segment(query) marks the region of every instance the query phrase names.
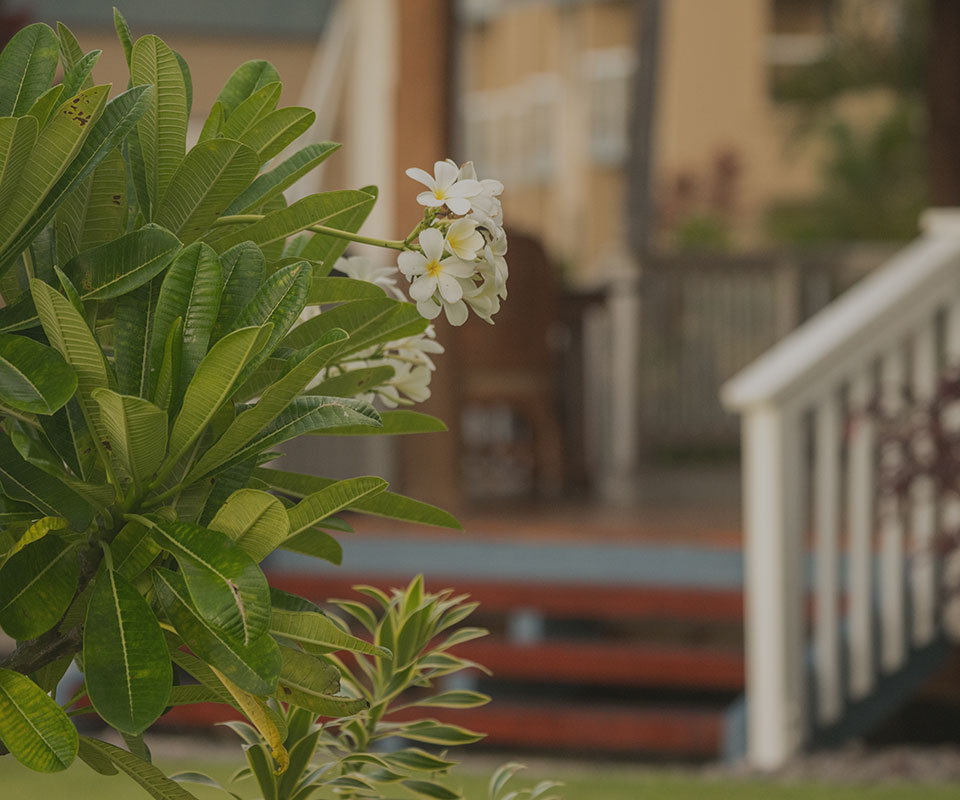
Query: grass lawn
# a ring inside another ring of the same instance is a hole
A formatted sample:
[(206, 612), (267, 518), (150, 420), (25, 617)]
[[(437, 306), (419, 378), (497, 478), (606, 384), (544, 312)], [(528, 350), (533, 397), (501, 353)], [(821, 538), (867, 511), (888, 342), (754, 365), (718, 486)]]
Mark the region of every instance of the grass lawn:
[[(563, 780), (566, 785), (560, 792), (564, 800), (736, 800), (953, 800), (960, 796), (960, 785), (919, 787), (897, 784), (869, 786), (840, 786), (820, 784), (784, 784), (762, 781), (732, 781), (619, 766), (566, 769), (558, 764), (556, 773), (527, 771), (522, 787), (544, 778)], [(85, 800), (147, 800), (149, 796), (125, 776), (101, 777), (78, 761), (66, 772), (53, 775), (39, 775), (28, 771), (8, 756), (0, 759), (0, 796), (5, 800), (58, 800), (64, 798)], [(204, 771), (225, 782), (236, 765), (219, 760), (202, 764), (159, 760), (157, 764), (167, 772), (190, 769)], [(460, 779), (468, 800), (486, 800), (487, 774), (479, 774), (473, 765), (462, 768)], [(226, 795), (204, 787), (190, 786), (190, 790), (201, 800), (223, 800)], [(245, 798), (255, 797), (250, 781), (231, 787)]]

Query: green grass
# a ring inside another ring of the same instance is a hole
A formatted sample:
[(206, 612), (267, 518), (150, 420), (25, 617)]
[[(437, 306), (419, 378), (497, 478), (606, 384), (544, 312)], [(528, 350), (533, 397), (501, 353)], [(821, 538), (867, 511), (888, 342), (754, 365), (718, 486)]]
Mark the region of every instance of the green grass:
[[(841, 786), (811, 783), (786, 784), (756, 780), (729, 780), (622, 766), (565, 768), (559, 762), (554, 773), (543, 767), (522, 772), (516, 780), (517, 789), (547, 778), (565, 781), (560, 794), (566, 800), (955, 800), (960, 794), (959, 786), (910, 786), (902, 783), (862, 786)], [(79, 761), (65, 772), (54, 775), (39, 775), (26, 770), (8, 756), (0, 759), (0, 796), (6, 800), (42, 800), (67, 797), (78, 800), (147, 800), (148, 795), (122, 774), (109, 778), (95, 774)], [(203, 770), (224, 783), (238, 763), (218, 761), (201, 763), (159, 761), (158, 765), (165, 771)], [(486, 800), (486, 785), (489, 775), (479, 765), (471, 764), (461, 769), (458, 780), (470, 800)], [(201, 800), (224, 800), (226, 795), (204, 787), (190, 786), (190, 790)], [(231, 787), (245, 799), (256, 796), (251, 783), (246, 781)]]

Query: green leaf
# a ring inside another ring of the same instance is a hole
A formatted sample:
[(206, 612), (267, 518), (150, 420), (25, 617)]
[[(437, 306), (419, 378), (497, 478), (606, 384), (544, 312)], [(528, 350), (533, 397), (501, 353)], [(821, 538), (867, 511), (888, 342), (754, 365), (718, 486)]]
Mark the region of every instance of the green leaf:
[(224, 212), (226, 216), (246, 213), (260, 207), (314, 169), (341, 146), (337, 143), (329, 142), (322, 142), (306, 146), (268, 172), (256, 178), (251, 185), (230, 204)]
[(217, 97), (217, 102), (221, 104), (227, 117), (245, 100), (255, 92), (271, 83), (280, 81), (280, 77), (273, 65), (263, 60), (251, 60), (241, 65), (234, 71)]
[(223, 285), (220, 308), (211, 338), (211, 342), (216, 342), (231, 329), (240, 312), (250, 303), (266, 276), (266, 267), (263, 255), (257, 246), (250, 242), (243, 242), (220, 255)]
[(257, 563), (265, 558), (288, 536), (289, 528), (286, 510), (278, 499), (269, 493), (251, 489), (242, 489), (233, 493), (217, 512), (208, 527), (227, 535)]
[(348, 634), (324, 615), (314, 612), (291, 611), (273, 608), (270, 626), (270, 633), (308, 645), (324, 647), (334, 650), (347, 650), (387, 658), (391, 657), (390, 651)]
[(347, 424), (367, 425), (374, 426), (379, 425), (379, 415), (371, 405), (360, 400), (309, 396), (294, 398), (259, 435), (250, 440), (225, 461), (225, 465), (231, 465), (305, 433), (309, 433), (326, 426), (341, 426)]
[(26, 461), (17, 450), (7, 436), (0, 434), (0, 484), (8, 497), (30, 503), (49, 516), (62, 516), (68, 519), (71, 528), (77, 531), (84, 531), (92, 520), (93, 510), (82, 496), (58, 479), (37, 466)]
[(64, 266), (64, 273), (77, 285), (83, 300), (102, 300), (123, 295), (148, 282), (170, 264), (180, 249), (180, 242), (173, 234), (155, 225), (149, 225), (79, 254)]
[(350, 507), (359, 500), (384, 492), (388, 484), (385, 480), (373, 476), (348, 479), (335, 482), (307, 496), (287, 512), (291, 538), (337, 512)]
[(176, 377), (181, 387), (187, 386), (207, 352), (213, 327), (219, 311), (222, 277), (220, 263), (216, 253), (205, 243), (195, 242), (182, 250), (170, 266), (162, 282), (150, 338), (149, 362), (151, 395), (155, 389), (163, 352), (171, 328), (177, 318), (182, 318), (183, 324), (180, 374)]
[(128, 68), (130, 67), (133, 47), (133, 42), (131, 32), (128, 24), (126, 20), (118, 9), (114, 6), (113, 11), (113, 18), (115, 30), (125, 55)]
[(375, 284), (346, 277), (333, 276), (314, 277), (308, 300), (308, 305), (312, 305), (345, 302), (368, 299), (381, 299), (386, 295), (383, 288)]
[[(238, 702), (226, 687), (210, 666), (198, 658), (179, 649), (179, 645), (171, 641), (178, 638), (168, 634), (168, 646), (170, 650), (170, 656), (174, 663), (202, 684), (199, 688), (204, 689), (215, 697), (214, 701), (231, 706), (245, 716), (245, 712)], [(287, 727), (285, 716), (269, 706), (265, 706), (264, 710), (267, 716), (282, 735), (286, 733)], [(195, 687), (174, 687), (172, 694), (178, 693), (178, 689), (197, 688)]]
[(308, 262), (302, 261), (277, 270), (266, 279), (232, 325), (232, 329), (272, 323), (272, 331), (262, 351), (245, 367), (244, 374), (247, 378), (270, 354), (298, 318), (304, 308), (311, 281), (311, 267)]
[(308, 709), (320, 715), (338, 718), (352, 715), (366, 708), (366, 700), (336, 696), (332, 694), (340, 688), (340, 674), (337, 668), (306, 653), (289, 647), (281, 646), (282, 666), (279, 682), (280, 686), (275, 696), (279, 699), (299, 707)]
[(119, 238), (126, 231), (127, 213), (127, 180), (126, 163), (119, 150), (114, 149), (107, 154), (96, 168), (64, 201), (57, 210), (56, 217), (57, 233), (57, 246), (60, 263), (65, 263), (76, 254), (105, 244)]
[(61, 22), (58, 22), (56, 28), (59, 44), (62, 65), (65, 73), (75, 66), (84, 56), (84, 52), (75, 36), (69, 28)]
[(26, 337), (9, 334), (0, 334), (0, 404), (16, 410), (45, 415), (52, 414), (66, 403), (77, 389), (77, 375), (57, 351)]
[(421, 317), (413, 305), (385, 297), (384, 298), (346, 302), (334, 307), (294, 328), (281, 343), (282, 347), (296, 350), (306, 347), (329, 330), (340, 327), (350, 335), (350, 341), (343, 351), (343, 355), (364, 350), (376, 344), (394, 341), (422, 332), (429, 322)]
[(371, 390), (387, 382), (396, 374), (393, 366), (378, 366), (355, 369), (328, 377), (321, 382), (310, 388), (305, 394), (315, 394), (340, 397), (352, 397)]
[(188, 481), (204, 476), (224, 463), (275, 419), (295, 398), (337, 352), (344, 337), (342, 331), (335, 331), (316, 344), (313, 351), (279, 380), (264, 391), (256, 405), (238, 415), (223, 435), (203, 455), (191, 471)]
[[(445, 746), (453, 746), (469, 744), (484, 738), (484, 734), (474, 732), (460, 726), (443, 724), (435, 720), (420, 720), (414, 723), (395, 723), (397, 727), (403, 729), (399, 733), (406, 739)], [(391, 728), (386, 726), (379, 738), (386, 738), (392, 733)]]
[[(463, 529), (456, 518), (439, 508), (392, 492), (385, 491), (376, 495), (358, 501), (351, 506), (350, 511), (404, 521), (455, 529)], [(271, 488), (294, 497), (303, 498), (334, 483), (333, 479), (288, 472), (258, 466), (252, 474)]]
[(219, 138), (200, 143), (190, 150), (171, 180), (157, 210), (156, 221), (174, 232), (186, 243), (194, 241), (213, 224), (224, 208), (254, 180), (260, 167), (256, 152), (245, 144), (229, 139)]
[(246, 364), (264, 347), (272, 325), (235, 330), (214, 345), (199, 366), (186, 391), (182, 407), (172, 429), (168, 456), (165, 464), (172, 467), (186, 452), (207, 426), (223, 403), (229, 399)]
[(135, 581), (161, 552), (161, 548), (154, 539), (149, 529), (145, 526), (136, 522), (127, 522), (110, 544), (115, 570), (119, 575), (129, 581)]
[(93, 123), (100, 115), (106, 102), (109, 86), (97, 86), (80, 93), (56, 110), (47, 125), (39, 132), (33, 153), (44, 153), (44, 158), (31, 157), (21, 173), (17, 189), (0, 219), (0, 249), (18, 255), (30, 241), (23, 242), (23, 248), (12, 245), (18, 233), (25, 228), (35, 213), (52, 203), (59, 194), (56, 183), (80, 154), (81, 145), (95, 127)]
[(167, 777), (154, 765), (121, 748), (99, 740), (83, 736), (79, 740), (79, 754), (82, 759), (99, 760), (106, 758), (132, 779), (155, 800), (197, 800), (196, 796), (187, 791), (181, 786)]
[(415, 779), (402, 780), (402, 785), (411, 791), (421, 796), (431, 798), (435, 800), (462, 800), (462, 795), (458, 792), (452, 790), (434, 781), (427, 781)]
[(141, 594), (125, 579), (108, 567), (95, 578), (85, 620), (83, 644), (84, 674), (87, 691), (93, 706), (102, 719), (118, 730), (133, 735), (142, 733), (163, 713), (169, 697), (173, 674), (164, 637), (155, 615)]
[(59, 60), (59, 42), (55, 33), (47, 24), (36, 23), (24, 27), (11, 38), (0, 54), (0, 116), (22, 116), (49, 87), (54, 77)]
[(39, 687), (27, 677), (11, 670), (0, 668), (0, 738), (16, 759), (29, 768), (39, 772), (56, 772), (66, 769), (73, 761), (77, 753), (78, 743), (77, 731), (63, 710)]
[(406, 748), (383, 755), (384, 759), (391, 765), (402, 769), (429, 772), (445, 771), (456, 765), (456, 763), (439, 757), (417, 748)]
[(41, 130), (44, 127), (53, 111), (57, 106), (61, 95), (64, 91), (64, 85), (61, 84), (51, 87), (40, 96), (28, 110), (27, 114), (34, 117), (37, 121)]
[[(108, 103), (101, 114), (91, 113), (90, 106), (96, 92), (107, 87), (95, 87), (80, 93), (77, 107), (70, 103), (57, 111), (55, 117), (63, 113), (65, 108), (74, 108), (87, 122), (80, 126), (82, 144), (75, 158), (63, 157), (68, 164), (50, 190), (42, 192), (43, 198), (25, 226), (9, 246), (3, 248), (3, 259), (0, 263), (0, 274), (11, 265), (53, 217), (60, 205), (70, 193), (79, 187), (87, 177), (123, 140), (144, 111), (152, 93), (151, 87), (138, 86), (123, 92)], [(61, 151), (63, 143), (59, 139), (68, 137), (49, 133), (54, 126), (52, 121), (45, 129), (37, 146), (48, 150), (53, 143)], [(78, 123), (75, 116), (66, 125), (76, 127)], [(26, 171), (20, 183), (27, 181)], [(91, 129), (90, 120), (97, 118)], [(5, 222), (7, 213), (0, 220)], [(32, 174), (31, 180), (38, 177)]]
[(380, 415), (384, 425), (375, 432), (364, 426), (353, 426), (338, 428), (330, 428), (316, 431), (315, 433), (325, 435), (365, 435), (369, 433), (375, 433), (385, 435), (396, 435), (447, 432), (447, 426), (436, 417), (406, 409), (401, 409), (390, 411), (385, 411)]
[(31, 116), (18, 117), (0, 117), (0, 220), (5, 212), (19, 185), (20, 178), (29, 160), (37, 138), (39, 127), (35, 118)]
[(174, 50), (173, 52), (180, 67), (184, 82), (186, 101), (186, 109), (187, 119), (189, 120), (192, 111), (193, 93), (193, 85), (191, 73), (189, 66), (185, 58), (179, 52)]
[[(298, 107), (288, 107), (274, 111), (262, 118), (237, 138), (257, 153), (259, 164), (265, 163), (282, 151), (313, 125), (316, 115), (311, 109)], [(227, 127), (233, 122), (235, 114), (230, 120)]]
[(114, 364), (116, 369), (119, 392), (130, 395), (148, 396), (148, 349), (150, 325), (154, 318), (159, 296), (161, 281), (156, 279), (118, 298), (115, 306), (114, 319)]
[(48, 534), (9, 557), (0, 570), (0, 626), (12, 637), (21, 640), (32, 639), (49, 630), (57, 623), (71, 602), (78, 583), (79, 569), (76, 550), (54, 534)]
[(324, 531), (317, 528), (310, 528), (284, 540), (280, 545), (282, 549), (325, 560), (336, 565), (342, 564), (343, 549), (337, 540)]
[(44, 331), (51, 345), (60, 352), (76, 373), (78, 382), (76, 396), (85, 419), (92, 432), (102, 440), (106, 436), (101, 424), (99, 408), (91, 393), (98, 388), (108, 388), (107, 365), (100, 347), (83, 318), (68, 300), (42, 281), (34, 279), (30, 282), (32, 296)]
[(408, 707), (466, 708), (472, 708), (481, 706), (490, 702), (490, 697), (482, 693), (469, 690), (451, 690), (424, 698), (417, 698), (409, 703)]
[(218, 137), (219, 133), (222, 128), (224, 120), (224, 110), (222, 104), (215, 102), (211, 109), (198, 136), (198, 143), (202, 143)]
[(34, 522), (27, 529), (16, 541), (14, 545), (8, 550), (4, 558), (0, 559), (0, 566), (13, 555), (28, 545), (43, 538), (47, 533), (68, 527), (68, 522), (64, 517), (46, 516)]
[(163, 608), (178, 633), (196, 654), (216, 668), (244, 690), (257, 695), (266, 695), (275, 691), (281, 667), (281, 656), (278, 646), (269, 635), (262, 636), (247, 646), (241, 645), (212, 626), (193, 608), (188, 591), (180, 575), (163, 569), (154, 570), (155, 585)]
[(221, 136), (228, 139), (239, 140), (259, 121), (275, 109), (282, 90), (282, 84), (279, 80), (260, 87), (234, 109), (230, 113), (220, 132)]
[(269, 586), (257, 563), (224, 533), (188, 523), (175, 521), (155, 521), (146, 517), (132, 516), (132, 520), (148, 527), (158, 544), (173, 555), (179, 564), (193, 604), (207, 622), (246, 645), (266, 633), (270, 616)]
[(93, 397), (100, 407), (102, 421), (111, 445), (111, 452), (138, 485), (157, 470), (166, 452), (168, 419), (166, 412), (151, 403), (138, 397), (118, 394), (110, 389), (94, 389)]
[(145, 197), (141, 197), (142, 211), (148, 220), (154, 219), (161, 199), (185, 155), (187, 122), (186, 88), (183, 73), (176, 55), (161, 39), (151, 34), (138, 39), (133, 46), (130, 65), (131, 84), (136, 85), (153, 85), (155, 89), (145, 111), (136, 124), (138, 172), (142, 173)]
[[(315, 274), (326, 275), (344, 251), (348, 243), (346, 239), (328, 234), (314, 233), (301, 251), (300, 256), (321, 264), (321, 269), (315, 271)], [(324, 224), (330, 227), (349, 232), (357, 232), (370, 213), (377, 199), (378, 193), (376, 187), (368, 186), (360, 191), (369, 197), (367, 201), (354, 204), (349, 204), (328, 219)]]
[(65, 97), (71, 97), (80, 91), (93, 87), (91, 74), (102, 53), (102, 50), (94, 50), (80, 57), (66, 72), (63, 79), (63, 93)]
[(176, 399), (179, 395), (183, 340), (183, 317), (177, 317), (170, 329), (164, 347), (154, 395), (157, 405), (166, 412), (170, 412)]
[(262, 247), (275, 242), (281, 242), (289, 236), (318, 224), (325, 225), (339, 214), (372, 205), (374, 201), (370, 195), (358, 191), (344, 190), (312, 195), (302, 199), (290, 206), (268, 213), (263, 219), (244, 226), (235, 226), (226, 234), (212, 243), (221, 252), (242, 241), (252, 241)]

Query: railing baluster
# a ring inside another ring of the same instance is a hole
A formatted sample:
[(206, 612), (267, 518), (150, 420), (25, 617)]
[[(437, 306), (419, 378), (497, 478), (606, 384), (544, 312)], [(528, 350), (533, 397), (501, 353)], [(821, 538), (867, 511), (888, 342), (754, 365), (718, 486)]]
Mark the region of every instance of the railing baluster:
[[(879, 517), (880, 539), (879, 599), (881, 638), (881, 663), (884, 671), (892, 671), (903, 663), (906, 655), (904, 565), (905, 524), (900, 500), (896, 496), (889, 495), (880, 497)], [(884, 414), (891, 417), (902, 412), (904, 405), (904, 392), (906, 384), (906, 371), (905, 354), (902, 348), (895, 348), (883, 358), (881, 366), (881, 406)], [(888, 467), (895, 468), (901, 457), (894, 451), (881, 454), (881, 458), (887, 459)]]
[(840, 462), (842, 436), (840, 396), (833, 390), (816, 407), (814, 429), (814, 462), (815, 470), (813, 484), (816, 558), (815, 563), (815, 586), (816, 590), (815, 627), (816, 666), (818, 694), (818, 718), (821, 723), (829, 723), (837, 719), (842, 711), (843, 697), (840, 626), (839, 583), (839, 545), (841, 469)]
[(775, 767), (801, 748), (806, 736), (806, 628), (804, 616), (806, 581), (804, 536), (805, 480), (800, 415), (787, 409), (765, 406), (750, 410), (745, 418), (743, 434), (745, 521), (745, 556), (747, 688), (750, 699), (747, 709), (748, 743), (750, 762), (761, 767)]
[[(912, 559), (910, 577), (913, 605), (913, 641), (917, 646), (930, 642), (935, 633), (936, 605), (936, 589), (934, 543), (936, 532), (936, 512), (935, 483), (932, 476), (920, 476), (914, 480), (911, 489), (911, 551)], [(936, 391), (937, 375), (936, 330), (932, 321), (922, 327), (913, 340), (913, 388), (917, 403), (921, 406), (932, 399)]]
[(848, 463), (848, 613), (850, 681), (849, 689), (853, 698), (860, 698), (869, 692), (874, 683), (875, 673), (873, 653), (874, 641), (872, 599), (872, 535), (874, 527), (875, 447), (875, 423), (869, 414), (868, 407), (872, 398), (872, 382), (870, 372), (864, 370), (853, 380), (850, 390), (851, 427)]

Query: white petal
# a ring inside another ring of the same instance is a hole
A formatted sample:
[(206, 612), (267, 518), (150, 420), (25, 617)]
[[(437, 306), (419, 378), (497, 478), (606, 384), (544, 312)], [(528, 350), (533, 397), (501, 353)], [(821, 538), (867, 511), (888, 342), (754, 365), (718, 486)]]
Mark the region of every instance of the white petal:
[(463, 325), (467, 318), (468, 314), (468, 310), (466, 304), (461, 300), (456, 303), (449, 304), (444, 302), (444, 309), (448, 322), (454, 326), (459, 326)]
[(448, 197), (444, 202), (451, 211), (455, 214), (461, 215), (466, 214), (470, 211), (471, 206), (469, 200), (464, 198), (454, 198)]
[(475, 270), (474, 263), (465, 261), (460, 259), (455, 256), (450, 256), (441, 261), (440, 263), (444, 273), (459, 278), (468, 278), (472, 276)]
[(419, 314), (423, 317), (429, 320), (435, 319), (439, 315), (441, 308), (436, 302), (431, 299), (427, 299), (416, 303), (416, 307)]
[(494, 179), (485, 179), (480, 182), (483, 192), (494, 195), (499, 195), (503, 192), (504, 186), (502, 182)]
[(419, 168), (410, 168), (406, 170), (405, 174), (414, 180), (423, 184), (432, 190), (435, 184), (433, 176), (432, 176), (424, 170)]
[(480, 183), (474, 180), (459, 180), (448, 188), (446, 195), (449, 197), (473, 197), (479, 195), (481, 191)]
[(398, 266), (401, 272), (408, 278), (421, 274), (425, 271), (427, 262), (423, 255), (414, 251), (402, 251), (398, 257)]
[(437, 278), (440, 294), (444, 301), (451, 303), (455, 303), (461, 299), (463, 295), (462, 289), (456, 278), (452, 275), (441, 273)]
[(444, 201), (436, 198), (435, 194), (431, 191), (419, 193), (416, 198), (419, 204), (429, 207), (438, 207), (442, 206)]
[(420, 233), (418, 240), (428, 261), (438, 260), (442, 257), (444, 241), (443, 236), (440, 231), (434, 228), (428, 228)]
[(434, 172), (437, 186), (444, 190), (451, 186), (457, 180), (459, 172), (458, 168), (449, 162), (445, 161), (437, 161), (434, 166)]
[(433, 295), (437, 288), (437, 278), (431, 275), (423, 275), (411, 284), (409, 291), (411, 298), (419, 303), (428, 299)]
[(459, 175), (460, 179), (464, 179), (477, 180), (477, 175), (475, 170), (474, 161), (467, 161), (460, 168)]

